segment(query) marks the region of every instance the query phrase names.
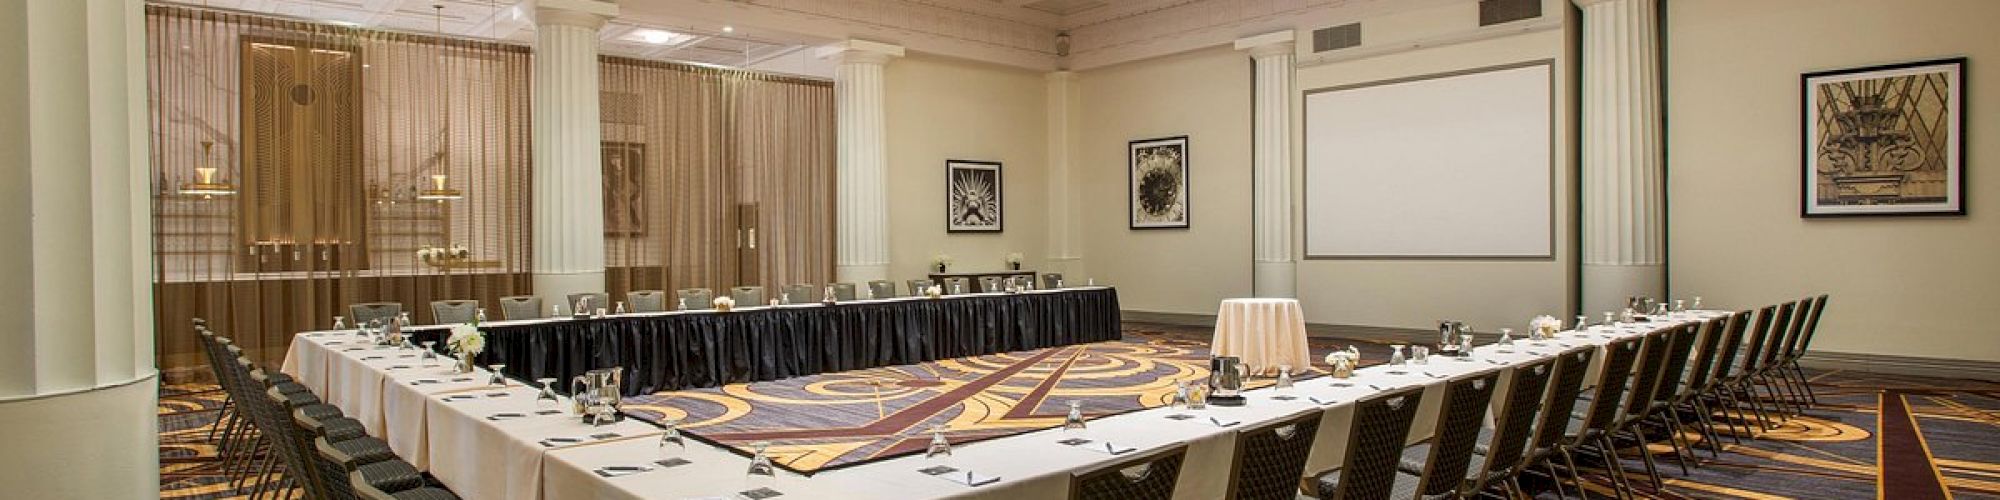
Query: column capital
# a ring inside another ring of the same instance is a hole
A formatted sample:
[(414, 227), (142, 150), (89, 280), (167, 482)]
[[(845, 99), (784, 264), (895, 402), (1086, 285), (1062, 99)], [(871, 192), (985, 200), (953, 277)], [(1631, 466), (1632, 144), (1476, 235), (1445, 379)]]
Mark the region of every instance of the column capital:
[(593, 29), (601, 28), (607, 20), (617, 17), (620, 11), (614, 2), (602, 0), (532, 0), (535, 24), (539, 26), (546, 25), (560, 25), (575, 26)]
[(906, 52), (903, 46), (857, 39), (852, 39), (820, 47), (816, 52), (817, 57), (824, 59), (832, 59), (838, 64), (884, 64), (890, 59), (903, 56)]
[(1288, 55), (1295, 54), (1295, 34), (1293, 30), (1284, 30), (1237, 39), (1234, 43), (1234, 49), (1248, 51), (1253, 58), (1259, 58), (1276, 55)]

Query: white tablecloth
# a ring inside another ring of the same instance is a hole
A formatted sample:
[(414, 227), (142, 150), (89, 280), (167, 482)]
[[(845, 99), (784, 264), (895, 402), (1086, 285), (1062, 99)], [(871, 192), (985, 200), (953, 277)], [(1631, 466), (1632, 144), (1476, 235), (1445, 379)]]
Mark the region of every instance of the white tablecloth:
[(1219, 356), (1238, 356), (1255, 373), (1262, 375), (1276, 375), (1281, 365), (1289, 365), (1295, 372), (1311, 367), (1302, 310), (1295, 299), (1262, 298), (1225, 299), (1221, 304), (1211, 346), (1212, 354)]

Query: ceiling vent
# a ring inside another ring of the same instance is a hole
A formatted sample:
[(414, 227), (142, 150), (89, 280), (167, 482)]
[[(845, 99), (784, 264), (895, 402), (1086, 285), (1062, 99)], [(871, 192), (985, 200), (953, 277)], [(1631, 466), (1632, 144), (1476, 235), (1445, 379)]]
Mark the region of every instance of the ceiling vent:
[(1312, 44), (1315, 53), (1347, 48), (1361, 45), (1361, 23), (1351, 23), (1343, 25), (1314, 30)]
[(1479, 5), (1479, 26), (1487, 26), (1528, 19), (1539, 18), (1542, 14), (1542, 0), (1480, 0)]

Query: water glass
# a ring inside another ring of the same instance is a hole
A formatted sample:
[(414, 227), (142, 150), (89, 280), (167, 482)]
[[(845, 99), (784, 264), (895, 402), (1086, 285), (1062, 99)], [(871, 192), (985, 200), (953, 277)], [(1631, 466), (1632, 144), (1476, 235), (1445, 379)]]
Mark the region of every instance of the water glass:
[(424, 341), (422, 344), (422, 354), (421, 359), (424, 367), (429, 367), (433, 366), (438, 358), (434, 347), (435, 341)]
[(1064, 430), (1081, 430), (1086, 428), (1086, 423), (1081, 408), (1081, 402), (1076, 400), (1072, 400), (1068, 402), (1068, 409), (1063, 426)]
[(1430, 352), (1429, 348), (1425, 346), (1412, 346), (1412, 362), (1415, 364), (1428, 364), (1428, 359)]
[(1500, 330), (1501, 336), (1497, 343), (1502, 346), (1510, 346), (1514, 343), (1511, 337), (1511, 328), (1501, 328)]
[(769, 442), (760, 441), (752, 444), (754, 455), (746, 470), (745, 489), (750, 490), (768, 487), (775, 482), (776, 470), (768, 454)]
[(929, 445), (925, 453), (925, 458), (935, 458), (941, 456), (948, 457), (952, 455), (952, 448), (950, 443), (945, 436), (945, 426), (941, 425), (933, 425), (930, 430), (931, 438)]
[(487, 320), (486, 310), (482, 307), (483, 308), (477, 308), (475, 312), (475, 321), (484, 324)]
[(536, 399), (536, 405), (541, 408), (552, 408), (560, 405), (561, 401), (559, 395), (553, 390), (553, 384), (558, 380), (554, 378), (539, 378), (534, 381), (541, 387)]
[(684, 420), (676, 418), (664, 420), (659, 423), (665, 428), (658, 444), (660, 455), (664, 458), (677, 454), (685, 450), (686, 446), (685, 439), (677, 428)]
[(1396, 345), (1391, 345), (1392, 353), (1388, 364), (1393, 365), (1405, 365), (1407, 362), (1404, 353), (1405, 345), (1398, 344)]
[(1276, 389), (1288, 389), (1293, 387), (1292, 367), (1286, 363), (1279, 365), (1279, 374), (1274, 385)]
[(1702, 296), (1695, 296), (1692, 303), (1691, 307), (1696, 310), (1700, 310), (1702, 307)]
[(488, 382), (489, 385), (498, 386), (506, 386), (506, 380), (503, 371), (505, 364), (493, 364), (488, 367), (490, 371), (490, 376)]
[(344, 316), (338, 315), (334, 316), (332, 328), (334, 330), (346, 330), (346, 325), (344, 320)]

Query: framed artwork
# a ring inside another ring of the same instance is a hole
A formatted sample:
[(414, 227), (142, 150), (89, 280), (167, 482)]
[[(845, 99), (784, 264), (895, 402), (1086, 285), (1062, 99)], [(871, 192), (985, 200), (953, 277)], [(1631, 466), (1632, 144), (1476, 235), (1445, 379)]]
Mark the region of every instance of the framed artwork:
[(646, 214), (645, 143), (602, 141), (601, 146), (602, 180), (604, 204), (604, 235), (615, 237), (635, 237), (644, 235), (647, 227)]
[(1128, 184), (1129, 228), (1136, 229), (1190, 228), (1189, 139), (1185, 136), (1131, 141), (1128, 145)]
[(1801, 217), (1908, 215), (1965, 215), (1964, 152), (1964, 57), (1802, 74), (1802, 138)]
[(1003, 228), (1003, 200), (1001, 164), (997, 162), (958, 160), (946, 160), (946, 213), (948, 233), (983, 232), (1001, 232)]

